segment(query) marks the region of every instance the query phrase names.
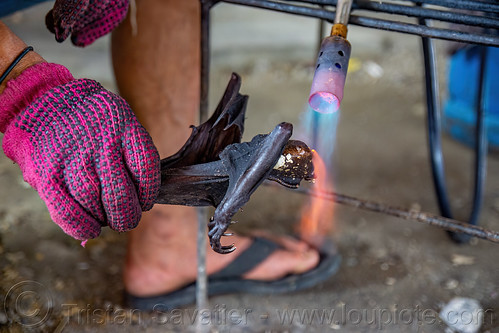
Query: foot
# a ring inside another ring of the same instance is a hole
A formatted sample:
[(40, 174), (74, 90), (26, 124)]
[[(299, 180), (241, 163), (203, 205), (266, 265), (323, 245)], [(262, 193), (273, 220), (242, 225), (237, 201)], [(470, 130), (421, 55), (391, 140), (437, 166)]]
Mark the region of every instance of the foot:
[[(174, 206), (159, 206), (145, 214), (138, 227), (130, 233), (127, 259), (124, 272), (124, 280), (126, 289), (131, 295), (146, 297), (170, 292), (178, 289), (195, 281), (197, 273), (196, 244), (196, 212), (193, 208)], [(318, 252), (305, 243), (289, 237), (277, 237), (259, 232), (257, 236), (263, 236), (281, 245), (282, 249), (277, 250), (259, 265), (244, 275), (244, 279), (267, 280), (275, 280), (290, 274), (300, 274), (313, 268), (319, 263), (319, 256)], [(252, 238), (233, 235), (232, 237), (224, 237), (234, 243), (238, 249), (232, 253), (223, 255), (214, 252), (211, 248), (207, 247), (207, 271), (208, 275), (215, 273), (225, 267), (231, 262), (251, 244)]]

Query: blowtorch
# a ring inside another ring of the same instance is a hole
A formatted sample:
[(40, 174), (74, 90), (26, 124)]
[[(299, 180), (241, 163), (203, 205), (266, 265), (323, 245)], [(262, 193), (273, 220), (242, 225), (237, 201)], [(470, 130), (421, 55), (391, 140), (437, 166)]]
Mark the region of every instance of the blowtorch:
[(343, 93), (351, 50), (351, 44), (346, 40), (347, 30), (347, 25), (353, 0), (338, 0), (336, 8), (336, 16), (329, 36), (323, 39), (320, 48), (308, 102), (310, 107), (314, 110), (321, 113), (333, 113), (338, 110), (343, 97)]

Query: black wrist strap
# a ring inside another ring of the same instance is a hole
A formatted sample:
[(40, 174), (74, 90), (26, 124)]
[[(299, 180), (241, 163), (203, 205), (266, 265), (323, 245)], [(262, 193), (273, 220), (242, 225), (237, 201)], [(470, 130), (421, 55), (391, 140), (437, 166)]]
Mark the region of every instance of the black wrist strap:
[(4, 81), (9, 74), (20, 61), (29, 51), (33, 51), (33, 47), (32, 46), (28, 46), (17, 56), (11, 64), (0, 77), (0, 84)]

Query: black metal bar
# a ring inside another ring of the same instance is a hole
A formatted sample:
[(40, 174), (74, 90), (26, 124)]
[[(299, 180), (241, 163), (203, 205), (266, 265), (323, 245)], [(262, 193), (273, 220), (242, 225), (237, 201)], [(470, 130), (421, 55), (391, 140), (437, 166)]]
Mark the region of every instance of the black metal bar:
[[(444, 166), (444, 161), (441, 144), (441, 125), (439, 99), (439, 91), (436, 64), (436, 57), (432, 40), (423, 36), (422, 41), (425, 75), (425, 83), (427, 110), (428, 143), (432, 176), (439, 208), (442, 215), (448, 218), (452, 218), (452, 215), (446, 189), (445, 171)], [(421, 20), (421, 24), (425, 24), (425, 20)]]
[[(352, 7), (352, 11), (359, 10), (365, 10), (390, 14), (403, 15), (411, 17), (433, 19), (447, 22), (491, 28), (499, 28), (499, 21), (496, 17), (482, 16), (466, 13), (418, 7), (412, 6), (413, 2), (411, 1), (407, 1), (408, 5), (404, 5), (365, 0), (357, 0)], [(332, 6), (336, 5), (337, 1), (304, 0), (299, 2), (301, 2), (313, 5), (318, 5), (323, 7), (327, 5)], [(290, 0), (289, 3), (298, 2), (295, 0)], [(497, 6), (497, 10), (494, 12), (499, 12), (499, 6)], [(425, 0), (417, 2), (421, 3)]]
[(422, 26), (421, 25), (390, 21), (365, 17), (355, 16), (351, 16), (350, 23), (366, 27), (411, 34), (433, 38), (443, 39), (453, 41), (457, 41), (474, 44), (478, 44), (492, 46), (499, 46), (499, 36), (485, 35), (438, 28)]
[[(478, 1), (456, 0), (421, 0), (417, 1), (413, 0), (399, 0), (400, 3), (415, 4), (413, 3), (432, 4), (441, 7), (452, 9), (488, 12), (496, 13), (499, 12), (499, 5), (496, 0), (486, 1)], [(298, 2), (305, 3), (313, 5), (332, 6), (336, 6), (338, 0), (281, 0), (287, 2)]]
[(476, 105), (477, 114), (476, 125), (476, 136), (475, 149), (476, 153), (475, 162), (475, 189), (473, 209), (470, 220), (478, 220), (478, 215), (480, 211), (487, 170), (487, 154), (488, 150), (487, 129), (485, 121), (486, 117), (485, 102), (485, 96), (486, 92), (485, 88), (486, 76), (486, 69), (488, 58), (487, 54), (488, 52), (486, 47), (480, 47), (480, 68), (478, 82), (478, 99)]
[[(457, 8), (450, 4), (449, 5), (450, 10), (442, 10), (431, 8), (424, 8), (413, 6), (414, 1), (405, 1), (407, 5), (396, 4), (365, 0), (356, 0), (352, 7), (352, 11), (359, 10), (365, 10), (399, 15), (403, 15), (411, 17), (432, 19), (459, 24), (487, 27), (497, 29), (499, 25), (499, 20), (495, 15), (493, 17), (453, 11)], [(317, 5), (322, 7), (327, 6), (336, 6), (337, 0), (332, 1), (318, 0), (284, 0), (284, 2), (291, 3), (304, 3), (312, 5)], [(471, 10), (477, 6), (459, 6), (459, 2), (457, 2), (458, 6)], [(488, 9), (496, 8), (492, 12), (499, 13), (499, 4)], [(417, 3), (423, 3), (426, 1), (422, 0)], [(452, 4), (456, 4), (456, 1), (452, 0)]]
[(325, 25), (325, 21), (321, 19), (319, 20), (318, 31), (317, 46), (315, 55), (313, 60), (316, 61), (317, 55), (319, 54), (322, 42), (322, 40), (325, 36), (324, 31)]
[(486, 123), (485, 96), (486, 92), (485, 88), (486, 76), (486, 68), (488, 59), (487, 55), (488, 51), (486, 47), (480, 47), (480, 66), (478, 90), (478, 98), (476, 106), (477, 113), (476, 130), (476, 140), (475, 147), (476, 151), (475, 168), (475, 191), (473, 209), (470, 220), (478, 220), (478, 215), (480, 211), (487, 170), (487, 162), (488, 144)]
[(305, 6), (301, 6), (279, 2), (274, 1), (258, 0), (223, 0), (223, 2), (244, 5), (259, 8), (272, 10), (286, 13), (318, 18), (334, 22), (335, 12), (333, 11), (329, 11)]
[[(208, 105), (210, 54), (210, 10), (217, 0), (200, 0), (201, 19), (200, 46), (201, 55), (200, 84), (200, 99), (199, 114), (200, 124), (208, 119)], [(206, 263), (206, 247), (207, 243), (206, 238), (206, 220), (208, 215), (206, 208), (198, 207), (197, 210), (197, 268), (196, 291), (196, 305), (199, 311), (208, 307), (208, 287)], [(203, 333), (209, 331), (209, 325), (203, 325), (201, 315), (198, 315), (196, 319), (196, 332)]]
[[(430, 4), (449, 8), (467, 10), (489, 12), (495, 12), (495, 13), (499, 12), (499, 5), (496, 0), (490, 1), (467, 1), (459, 0), (461, 1), (451, 0), (420, 0), (416, 2), (426, 4)], [(412, 0), (402, 0), (408, 2), (415, 2)]]
[[(427, 37), (477, 44), (493, 46), (499, 46), (499, 36), (495, 35), (486, 35), (469, 32), (464, 32), (447, 29), (436, 28), (407, 23), (399, 22), (376, 18), (351, 15), (349, 23), (360, 26), (398, 32), (412, 34)], [(224, 0), (224, 2), (249, 6), (257, 8), (267, 9), (286, 13), (323, 19), (333, 23), (335, 15), (334, 11), (303, 6), (299, 6), (286, 3), (270, 1), (271, 0)]]
[[(445, 178), (444, 160), (441, 143), (440, 99), (438, 95), (438, 77), (436, 65), (436, 59), (433, 43), (431, 39), (423, 37), (422, 41), (425, 70), (427, 109), (428, 115), (427, 119), (429, 152), (433, 179), (439, 208), (442, 215), (448, 218), (452, 218), (452, 210), (449, 202)], [(482, 63), (480, 68), (479, 87), (479, 97), (477, 103), (477, 117), (475, 168), (475, 178), (472, 210), (469, 219), (469, 223), (473, 225), (477, 225), (480, 212), (483, 195), (483, 191), (486, 174), (486, 165), (487, 143), (486, 133), (483, 114), (483, 82), (484, 68), (485, 64)], [(470, 240), (470, 236), (465, 234), (458, 233), (450, 231), (449, 234), (454, 241), (460, 243), (465, 243)], [(427, 21), (424, 19), (420, 19), (421, 25), (426, 25)]]
[(291, 3), (296, 2), (305, 3), (313, 5), (319, 5), (323, 7), (326, 6), (332, 6), (336, 7), (338, 0), (295, 0), (281, 0), (284, 2), (289, 2)]
[(199, 112), (200, 118), (200, 123), (202, 123), (208, 119), (209, 87), (210, 63), (210, 10), (217, 1), (211, 0), (200, 0), (201, 8), (201, 58), (200, 99), (200, 108)]
[(499, 232), (491, 230), (459, 221), (439, 216), (425, 212), (410, 210), (406, 210), (401, 208), (390, 206), (375, 202), (356, 198), (332, 192), (320, 191), (313, 189), (307, 189), (302, 187), (297, 189), (291, 189), (291, 191), (318, 197), (338, 203), (357, 208), (374, 212), (383, 213), (392, 216), (398, 217), (403, 219), (415, 221), (439, 227), (444, 229), (467, 234), (471, 236), (490, 241), (495, 243), (499, 243)]
[(352, 7), (355, 9), (370, 10), (378, 12), (408, 16), (418, 18), (433, 19), (447, 22), (498, 29), (499, 27), (499, 19), (490, 17), (478, 16), (465, 13), (460, 13), (410, 6), (361, 0), (356, 2), (356, 6)]
[[(196, 288), (196, 307), (200, 311), (208, 308), (208, 284), (206, 264), (206, 251), (207, 245), (206, 234), (207, 230), (206, 221), (208, 217), (207, 208), (205, 207), (196, 207), (198, 227), (197, 234), (197, 265)], [(198, 314), (196, 321), (196, 333), (204, 333), (209, 331), (209, 325), (205, 325), (203, 322), (202, 316)]]
[[(477, 225), (481, 209), (487, 171), (487, 153), (488, 147), (486, 123), (485, 122), (485, 108), (484, 104), (485, 98), (485, 91), (484, 87), (485, 83), (485, 71), (487, 59), (487, 51), (486, 47), (480, 47), (480, 67), (478, 77), (478, 91), (476, 105), (476, 121), (475, 144), (474, 178), (473, 199), (472, 209), (470, 214), (469, 221), (470, 224)], [(448, 232), (451, 238), (458, 243), (467, 243), (470, 239), (469, 235), (453, 232)]]

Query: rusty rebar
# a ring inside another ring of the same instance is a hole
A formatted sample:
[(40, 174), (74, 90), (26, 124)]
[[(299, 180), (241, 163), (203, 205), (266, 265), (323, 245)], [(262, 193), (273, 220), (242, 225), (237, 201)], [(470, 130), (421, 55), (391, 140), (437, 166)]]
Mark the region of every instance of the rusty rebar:
[(386, 205), (381, 203), (360, 199), (353, 197), (332, 192), (323, 191), (319, 192), (312, 188), (302, 188), (292, 190), (301, 193), (326, 199), (341, 204), (374, 212), (382, 213), (408, 220), (416, 221), (439, 227), (451, 231), (463, 233), (467, 234), (471, 236), (490, 241), (495, 243), (499, 243), (499, 232), (466, 223), (452, 219), (447, 218), (426, 212), (405, 209)]
[[(209, 331), (210, 327), (203, 324), (201, 316), (202, 310), (208, 308), (208, 282), (206, 264), (206, 229), (207, 209), (203, 207), (198, 207), (197, 210), (197, 269), (196, 292), (196, 305), (198, 310), (198, 315), (196, 319), (196, 333), (203, 333)], [(210, 0), (200, 0), (201, 13), (200, 18), (201, 23), (200, 40), (201, 65), (200, 74), (200, 95), (199, 116), (200, 124), (208, 119), (208, 107), (210, 48), (210, 9), (216, 1)]]
[[(447, 40), (491, 46), (499, 46), (499, 36), (492, 33), (483, 33), (466, 32), (436, 27), (431, 27), (380, 18), (360, 15), (350, 15), (349, 24), (378, 29), (422, 36)], [(332, 10), (327, 10), (316, 7), (310, 7), (310, 1), (303, 0), (299, 1), (257, 0), (220, 0), (220, 2), (229, 3), (270, 10), (280, 12), (297, 15), (322, 19), (330, 22), (334, 22), (336, 13)], [(470, 17), (461, 13), (453, 14), (455, 16), (451, 19), (446, 16), (447, 12), (443, 10), (440, 14), (433, 12), (434, 19), (438, 17), (441, 21), (450, 22), (461, 22), (464, 20), (469, 23)], [(484, 26), (489, 27), (488, 23), (496, 22), (498, 20), (492, 19), (480, 20), (477, 18), (475, 24), (479, 22)], [(330, 4), (334, 4), (338, 1), (314, 1), (314, 3), (326, 5)], [(427, 12), (418, 13), (418, 17), (425, 17), (429, 15)], [(411, 7), (411, 11), (416, 10)]]

